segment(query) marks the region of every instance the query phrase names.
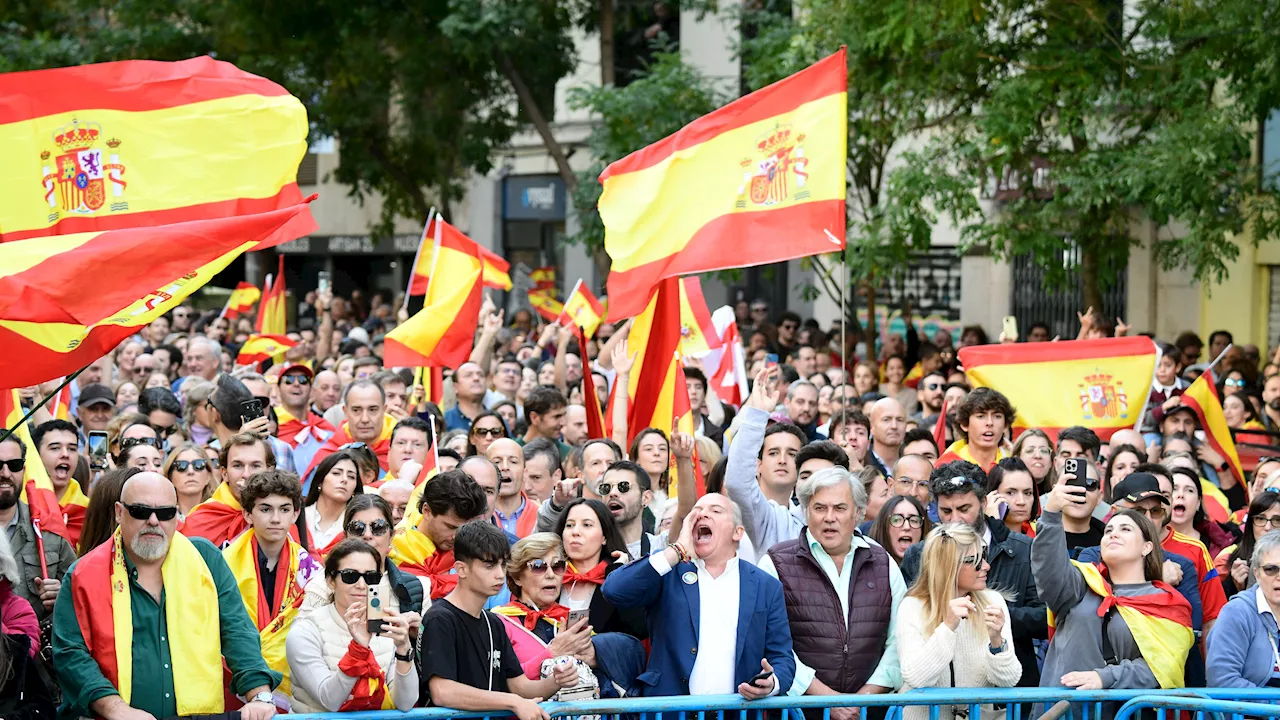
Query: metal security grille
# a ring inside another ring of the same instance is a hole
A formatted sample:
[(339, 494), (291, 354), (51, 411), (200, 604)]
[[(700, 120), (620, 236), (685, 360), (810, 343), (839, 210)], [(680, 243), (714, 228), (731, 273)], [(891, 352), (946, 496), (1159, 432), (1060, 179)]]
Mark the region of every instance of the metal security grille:
[(954, 322), (960, 320), (961, 302), (961, 258), (955, 248), (935, 248), (925, 252), (913, 254), (909, 265), (885, 276), (878, 293), (877, 303), (896, 310), (903, 307), (903, 301), (909, 298), (913, 305), (913, 313), (916, 318), (936, 317)]
[[(1058, 336), (1065, 340), (1075, 338), (1081, 328), (1076, 314), (1085, 311), (1082, 285), (1063, 289), (1051, 289), (1046, 286), (1044, 269), (1027, 256), (1018, 256), (1013, 263), (1011, 290), (1011, 309), (1018, 322), (1019, 331), (1024, 337), (1033, 323), (1041, 322), (1048, 325), (1050, 338)], [(1124, 316), (1127, 300), (1127, 273), (1125, 268), (1120, 268), (1115, 284), (1103, 292), (1103, 316), (1112, 319)], [(1062, 263), (1064, 267), (1079, 267), (1079, 249), (1072, 247), (1058, 252), (1054, 263)]]
[(1280, 266), (1270, 266), (1269, 271), (1270, 290), (1269, 295), (1268, 326), (1268, 347), (1276, 347), (1280, 340)]

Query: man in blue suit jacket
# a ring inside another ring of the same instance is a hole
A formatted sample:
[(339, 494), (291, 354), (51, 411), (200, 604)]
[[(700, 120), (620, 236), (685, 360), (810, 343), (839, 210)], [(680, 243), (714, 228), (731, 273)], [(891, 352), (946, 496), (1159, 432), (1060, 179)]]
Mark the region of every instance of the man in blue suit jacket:
[(618, 608), (646, 608), (652, 646), (647, 671), (638, 678), (646, 696), (664, 696), (738, 693), (750, 701), (789, 690), (795, 675), (795, 664), (781, 583), (749, 563), (739, 561), (737, 545), (744, 533), (740, 509), (722, 494), (703, 495), (683, 523), (677, 542), (662, 551), (610, 574), (601, 588), (606, 598)]

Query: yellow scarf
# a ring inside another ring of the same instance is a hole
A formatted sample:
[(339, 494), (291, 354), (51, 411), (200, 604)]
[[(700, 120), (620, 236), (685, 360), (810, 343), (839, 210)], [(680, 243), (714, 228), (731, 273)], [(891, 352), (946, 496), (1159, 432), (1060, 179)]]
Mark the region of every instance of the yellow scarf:
[(249, 529), (223, 550), (223, 556), (236, 579), (239, 591), (251, 621), (259, 629), (262, 655), (270, 668), (281, 673), (283, 678), (278, 690), (286, 695), (291, 692), (289, 666), (285, 652), (285, 643), (288, 632), (301, 607), (304, 594), (297, 580), (301, 546), (287, 537), (289, 560), (288, 569), (278, 567), (276, 572), (285, 571), (284, 593), (277, 592), (275, 614), (264, 626), (260, 624), (259, 611), (260, 582), (257, 565), (257, 548), (253, 529)]
[(418, 563), (436, 553), (436, 547), (429, 537), (415, 527), (408, 528), (403, 532), (397, 533), (393, 539), (390, 551), (390, 559), (398, 565), (406, 563)]
[(64, 507), (70, 504), (87, 507), (89, 503), (89, 498), (83, 493), (82, 489), (77, 480), (71, 479), (58, 501), (59, 506)]
[(415, 528), (420, 525), (423, 515), (418, 508), (427, 483), (440, 472), (436, 468), (432, 468), (423, 482), (417, 485), (411, 493), (406, 507), (404, 516), (396, 528), (398, 534), (402, 534), (403, 529)]

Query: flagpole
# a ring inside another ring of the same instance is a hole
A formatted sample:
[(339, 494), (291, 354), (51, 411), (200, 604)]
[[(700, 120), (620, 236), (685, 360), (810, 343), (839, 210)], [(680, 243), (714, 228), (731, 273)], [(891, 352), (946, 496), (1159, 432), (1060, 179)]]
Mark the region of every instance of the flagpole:
[(428, 217), (422, 233), (409, 274), (409, 278), (405, 293), (402, 309), (407, 312), (409, 303), (410, 293), (423, 246), (425, 244), (432, 219), (436, 211), (433, 205), (429, 211)]
[(1213, 368), (1217, 365), (1234, 345), (1233, 343), (1229, 343), (1223, 350), (1206, 368), (1206, 372), (1212, 373)]
[(849, 384), (848, 367), (846, 329), (846, 318), (847, 314), (846, 303), (846, 288), (848, 283), (847, 256), (847, 248), (841, 251), (842, 276), (840, 286), (841, 290), (840, 307), (841, 349), (841, 357), (845, 374), (845, 384)]
[(0, 444), (7, 440), (11, 435), (28, 422), (33, 415), (41, 408), (46, 406), (49, 401), (55, 397), (87, 368), (87, 365), (66, 377), (63, 381), (53, 392), (34, 404), (32, 408), (12, 427), (8, 428), (0, 428)]

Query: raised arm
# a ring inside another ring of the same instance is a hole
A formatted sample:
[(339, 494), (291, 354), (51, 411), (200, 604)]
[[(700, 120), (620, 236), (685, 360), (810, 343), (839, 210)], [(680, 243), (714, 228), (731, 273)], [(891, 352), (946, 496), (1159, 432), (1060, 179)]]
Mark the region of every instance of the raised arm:
[(504, 314), (504, 310), (496, 310), (488, 297), (486, 296), (480, 315), (483, 319), (481, 331), (468, 361), (477, 363), (488, 374), (494, 347), (497, 335), (502, 326)]
[(628, 446), (629, 382), (629, 377), (634, 364), (635, 356), (629, 353), (628, 344), (624, 341), (612, 347), (611, 353), (612, 365), (616, 373), (613, 390), (614, 400), (612, 439), (617, 445), (625, 450)]
[(1068, 502), (1083, 501), (1085, 489), (1060, 483), (1052, 489), (1045, 503), (1045, 507), (1037, 526), (1037, 534), (1033, 542), (1031, 552), (1032, 569), (1039, 597), (1051, 612), (1060, 617), (1077, 605), (1088, 591), (1082, 574), (1071, 562), (1066, 543), (1065, 532), (1062, 523), (1061, 509)]
[(680, 537), (684, 520), (691, 511), (697, 500), (697, 492), (695, 472), (693, 462), (694, 438), (690, 435), (673, 430), (671, 437), (671, 451), (676, 456), (677, 472), (677, 507), (673, 521), (668, 533), (668, 537)]
[(775, 520), (757, 480), (757, 468), (769, 415), (776, 406), (781, 389), (771, 390), (770, 383), (779, 370), (775, 367), (758, 372), (751, 394), (739, 415), (741, 424), (729, 447), (725, 478), (725, 489), (730, 498), (740, 506), (746, 531), (758, 550), (764, 552), (769, 549), (763, 541), (769, 535)]

